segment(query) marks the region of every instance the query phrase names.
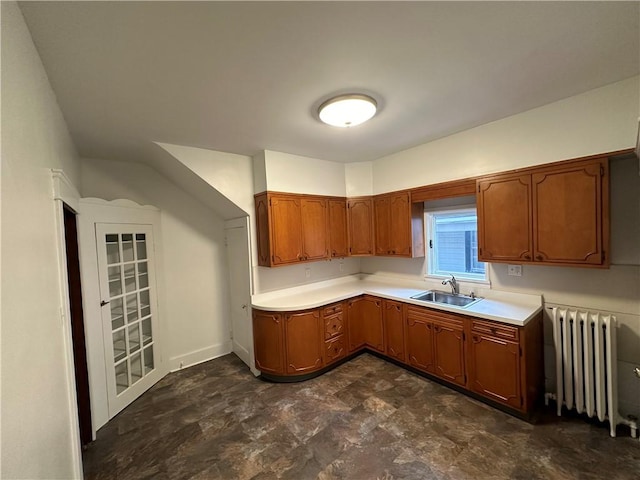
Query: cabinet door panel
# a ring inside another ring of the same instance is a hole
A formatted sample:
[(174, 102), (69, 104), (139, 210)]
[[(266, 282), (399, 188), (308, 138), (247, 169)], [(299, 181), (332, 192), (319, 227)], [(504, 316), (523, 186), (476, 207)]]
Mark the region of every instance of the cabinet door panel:
[(408, 193), (403, 193), (390, 196), (389, 200), (390, 220), (389, 224), (390, 228), (390, 247), (392, 255), (411, 256), (412, 251), (411, 206)]
[(272, 252), (274, 264), (280, 264), (295, 263), (299, 261), (302, 254), (302, 229), (300, 207), (300, 200), (294, 197), (278, 196), (271, 197), (272, 235)]
[(602, 263), (602, 176), (604, 169), (599, 161), (576, 167), (572, 169), (537, 173), (533, 175), (533, 187), (534, 257), (536, 261), (596, 264)]
[(284, 333), (282, 317), (280, 314), (254, 311), (253, 317), (255, 363), (256, 368), (262, 372), (276, 374), (282, 374), (285, 372), (284, 349)]
[(324, 318), (324, 324), (325, 340), (335, 337), (344, 333), (344, 325), (343, 316), (342, 312), (335, 314)]
[(407, 317), (406, 338), (407, 363), (414, 367), (429, 373), (435, 373), (433, 342), (433, 327), (432, 323), (412, 314), (411, 309), (408, 309)]
[(478, 182), (477, 204), (478, 222), (479, 259), (483, 261), (500, 261), (517, 260), (532, 261), (531, 175), (512, 176), (507, 175), (494, 177)]
[(271, 266), (270, 236), (269, 215), (268, 198), (266, 193), (265, 193), (255, 197), (255, 207), (257, 235), (258, 264), (261, 266)]
[(387, 196), (383, 196), (374, 198), (375, 249), (376, 255), (391, 255), (391, 223), (390, 198)]
[(402, 303), (384, 300), (384, 325), (386, 340), (386, 354), (391, 357), (403, 362), (405, 362), (404, 333), (404, 328), (405, 324), (404, 317), (404, 307)]
[(435, 373), (444, 379), (462, 386), (466, 385), (465, 366), (463, 328), (442, 323), (434, 323), (435, 369)]
[(340, 336), (325, 343), (325, 364), (327, 365), (336, 361), (342, 358), (346, 355), (346, 346), (343, 334)]
[(362, 300), (362, 311), (364, 327), (364, 332), (365, 344), (370, 347), (381, 352), (385, 352), (384, 331), (384, 326), (382, 308), (382, 300), (374, 297), (365, 296)]
[(470, 385), (475, 392), (488, 396), (492, 399), (513, 407), (520, 408), (522, 404), (520, 373), (520, 367), (519, 344), (505, 341), (501, 339), (479, 334), (472, 334), (470, 350), (471, 354)]
[(327, 201), (323, 199), (308, 198), (304, 198), (300, 201), (301, 207), (302, 241), (303, 247), (303, 260), (316, 260), (328, 258), (328, 237), (327, 233), (328, 225)]
[(349, 255), (360, 256), (373, 255), (374, 251), (373, 212), (373, 204), (370, 197), (365, 199), (352, 199), (348, 200), (348, 209), (347, 213), (348, 217), (348, 227)]
[(343, 200), (329, 200), (329, 232), (330, 256), (333, 258), (344, 257), (348, 255), (347, 225), (346, 200), (342, 199)]
[(315, 370), (323, 366), (323, 356), (322, 347), (324, 340), (322, 332), (323, 328), (319, 310), (293, 314), (285, 314), (286, 369), (287, 373), (303, 373)]
[(365, 337), (363, 313), (363, 307), (362, 298), (357, 298), (347, 302), (347, 325), (349, 345), (349, 351), (352, 352), (365, 346)]

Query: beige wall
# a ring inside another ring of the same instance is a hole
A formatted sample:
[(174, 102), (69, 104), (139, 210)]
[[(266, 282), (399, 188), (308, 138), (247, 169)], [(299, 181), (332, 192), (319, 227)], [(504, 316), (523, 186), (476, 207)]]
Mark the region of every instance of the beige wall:
[(185, 366), (231, 352), (229, 312), (228, 271), (225, 242), (224, 221), (211, 210), (147, 165), (128, 162), (88, 159), (83, 162), (81, 190), (84, 197), (95, 197), (111, 200), (121, 198), (132, 200), (142, 205), (149, 204), (161, 209), (163, 255), (166, 311), (163, 316), (166, 326), (168, 344), (163, 349), (167, 356), (170, 370), (179, 368), (181, 361)]
[(78, 187), (80, 174), (79, 161), (54, 95), (19, 9), (14, 2), (1, 2), (2, 86), (2, 190), (2, 283), (1, 377), (2, 385), (1, 424), (2, 448), (0, 477), (5, 478), (29, 478), (66, 479), (80, 477), (80, 464), (73, 378), (67, 375), (69, 365), (67, 361), (69, 318), (61, 318), (61, 284), (57, 258), (57, 235), (50, 168), (62, 169)]

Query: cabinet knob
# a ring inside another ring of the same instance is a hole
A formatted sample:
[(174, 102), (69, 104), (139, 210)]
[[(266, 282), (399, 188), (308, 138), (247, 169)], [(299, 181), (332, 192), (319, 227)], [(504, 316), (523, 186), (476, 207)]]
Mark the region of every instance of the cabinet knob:
[(541, 261), (543, 260), (543, 256), (539, 254), (535, 256), (536, 260)]
[(532, 257), (528, 254), (526, 254), (523, 256), (526, 260), (530, 260), (531, 258)]

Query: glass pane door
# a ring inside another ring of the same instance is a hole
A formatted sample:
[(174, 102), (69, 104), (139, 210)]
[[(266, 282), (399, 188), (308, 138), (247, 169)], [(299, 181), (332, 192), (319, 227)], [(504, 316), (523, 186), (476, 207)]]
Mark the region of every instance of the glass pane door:
[(152, 230), (151, 226), (96, 224), (102, 302), (105, 337), (105, 352), (110, 372), (109, 404), (110, 416), (115, 414), (158, 380), (156, 364), (157, 328), (153, 271), (153, 260), (150, 254), (153, 250)]

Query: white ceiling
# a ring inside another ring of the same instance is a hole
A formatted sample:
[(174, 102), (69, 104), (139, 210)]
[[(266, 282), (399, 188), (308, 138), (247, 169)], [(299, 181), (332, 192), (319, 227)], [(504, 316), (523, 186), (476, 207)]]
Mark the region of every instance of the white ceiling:
[[(377, 2), (251, 2), (21, 2), (21, 8), (81, 156), (119, 160), (150, 161), (159, 150), (154, 141), (250, 155), (265, 149), (343, 162), (366, 161), (639, 74), (640, 57), (640, 2), (442, 2)], [(381, 108), (372, 121), (351, 129), (340, 129), (320, 123), (315, 112), (319, 104), (333, 94), (358, 91), (375, 96)]]

